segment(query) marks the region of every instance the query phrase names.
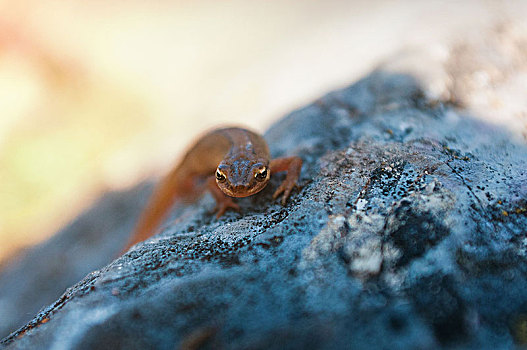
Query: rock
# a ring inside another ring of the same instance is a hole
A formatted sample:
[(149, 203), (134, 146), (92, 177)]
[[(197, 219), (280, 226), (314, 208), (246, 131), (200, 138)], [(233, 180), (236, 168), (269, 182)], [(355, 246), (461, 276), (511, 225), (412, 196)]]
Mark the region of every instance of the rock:
[[(426, 84), (447, 87), (452, 85), (436, 83), (447, 70), (431, 68), (435, 75), (429, 79), (413, 77), (411, 69), (401, 74), (386, 65), (348, 88), (332, 93), (280, 120), (266, 134), (274, 156), (299, 154), (305, 161), (299, 189), (284, 208), (270, 197), (284, 175), (273, 176), (272, 183), (260, 194), (239, 201), (242, 213), (229, 212), (218, 221), (209, 212), (214, 204), (209, 194), (195, 204), (175, 210), (173, 219), (160, 234), (134, 247), (128, 253), (85, 277), (27, 324), (1, 341), (7, 349), (77, 349), (270, 348), (391, 348), (395, 349), (478, 348), (510, 348), (527, 344), (527, 145), (504, 127), (487, 123), (457, 106), (466, 105), (453, 91), (428, 93)], [(71, 228), (56, 244), (75, 234)], [(419, 72), (430, 62), (424, 60)]]
[(118, 255), (120, 247), (127, 238), (141, 210), (143, 199), (148, 196), (151, 186), (143, 184), (128, 191), (109, 193), (105, 194), (92, 208), (82, 215), (62, 231), (49, 240), (25, 252), (12, 261), (6, 268), (0, 271), (0, 336), (4, 337), (26, 323), (45, 306), (53, 302), (70, 286), (77, 282), (90, 272), (100, 268), (111, 262)]

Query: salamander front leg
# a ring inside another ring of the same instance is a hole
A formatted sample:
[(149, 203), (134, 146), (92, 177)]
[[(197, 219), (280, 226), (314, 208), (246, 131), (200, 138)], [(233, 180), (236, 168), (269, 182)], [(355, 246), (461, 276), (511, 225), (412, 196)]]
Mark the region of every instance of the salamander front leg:
[(207, 181), (207, 185), (213, 196), (216, 201), (216, 206), (214, 210), (217, 218), (221, 217), (229, 208), (234, 210), (239, 211), (239, 206), (233, 201), (231, 197), (226, 196), (219, 188), (216, 183), (215, 177), (211, 176)]
[(302, 165), (302, 159), (296, 155), (291, 157), (286, 157), (273, 159), (270, 163), (271, 174), (276, 172), (287, 171), (287, 174), (285, 179), (279, 187), (273, 194), (273, 199), (276, 199), (279, 195), (283, 193), (281, 202), (284, 206), (292, 190), (296, 185), (296, 183), (299, 177)]

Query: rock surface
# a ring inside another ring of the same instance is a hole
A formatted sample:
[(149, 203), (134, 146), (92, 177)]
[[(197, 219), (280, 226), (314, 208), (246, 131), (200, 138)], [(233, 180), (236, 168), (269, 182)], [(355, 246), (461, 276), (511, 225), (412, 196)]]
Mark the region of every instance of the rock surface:
[(5, 268), (0, 271), (0, 337), (4, 337), (31, 320), (40, 309), (53, 302), (70, 286), (76, 283), (91, 271), (101, 268), (111, 262), (119, 252), (119, 248), (128, 236), (142, 207), (141, 198), (147, 197), (151, 187), (145, 184), (131, 190), (106, 194), (94, 204), (92, 208), (59, 233), (46, 242), (31, 249), (15, 259)]
[[(270, 197), (283, 176), (278, 174), (261, 194), (241, 200), (242, 214), (230, 212), (218, 220), (209, 214), (214, 202), (208, 194), (194, 205), (175, 209), (173, 218), (160, 234), (131, 249), (127, 254), (85, 277), (27, 324), (1, 341), (7, 349), (41, 348), (46, 349), (187, 349), (380, 348), (403, 349), (468, 348), (506, 348), (527, 344), (527, 148), (520, 132), (516, 134), (476, 118), (458, 107), (466, 101), (456, 93), (446, 64), (437, 69), (429, 65), (435, 75), (424, 78), (410, 71), (403, 75), (398, 64), (387, 65), (346, 89), (334, 92), (278, 121), (266, 134), (274, 156), (300, 155), (305, 161), (299, 189), (284, 208)], [(129, 231), (130, 217), (125, 216), (121, 227), (100, 225), (100, 231)], [(50, 249), (74, 234), (72, 229), (45, 249)], [(99, 253), (109, 260), (119, 248), (114, 247)], [(13, 280), (17, 270), (14, 266), (8, 272)], [(430, 62), (421, 60), (421, 69)]]

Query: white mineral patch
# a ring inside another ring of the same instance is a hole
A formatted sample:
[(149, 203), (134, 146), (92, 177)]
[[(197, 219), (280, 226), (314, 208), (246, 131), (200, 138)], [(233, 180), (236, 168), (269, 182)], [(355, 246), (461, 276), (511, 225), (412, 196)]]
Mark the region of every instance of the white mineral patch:
[(369, 202), (365, 199), (359, 199), (357, 202), (356, 206), (358, 211), (363, 211), (366, 207), (368, 203)]

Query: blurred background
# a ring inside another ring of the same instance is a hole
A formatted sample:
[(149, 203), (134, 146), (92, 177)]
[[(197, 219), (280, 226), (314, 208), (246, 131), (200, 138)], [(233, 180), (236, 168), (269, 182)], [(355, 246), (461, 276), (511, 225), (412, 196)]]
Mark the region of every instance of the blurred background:
[(244, 124), (261, 131), (289, 111), (312, 101), (322, 94), (349, 84), (358, 79), (392, 54), (409, 47), (432, 46), (441, 51), (441, 45), (461, 36), (481, 35), (482, 30), (512, 19), (526, 18), (527, 1), (393, 1), (283, 0), (279, 1), (215, 0), (172, 1), (120, 0), (67, 1), (5, 0), (0, 2), (0, 263), (21, 249), (43, 240), (65, 225), (106, 191), (125, 189), (166, 170), (195, 135), (219, 124)]

